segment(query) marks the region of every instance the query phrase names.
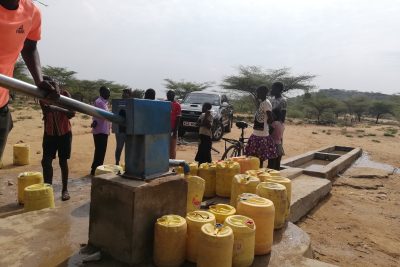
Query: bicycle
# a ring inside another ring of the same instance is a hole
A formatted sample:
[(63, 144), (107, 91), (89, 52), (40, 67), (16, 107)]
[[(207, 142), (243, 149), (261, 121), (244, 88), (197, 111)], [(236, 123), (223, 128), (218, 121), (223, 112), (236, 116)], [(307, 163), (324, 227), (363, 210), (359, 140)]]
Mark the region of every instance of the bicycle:
[[(222, 156), (221, 160), (224, 160), (228, 158), (240, 156), (244, 154), (244, 148), (247, 141), (249, 139), (244, 137), (244, 128), (248, 128), (249, 124), (243, 121), (239, 121), (234, 124), (240, 129), (241, 129), (241, 134), (238, 140), (234, 139), (225, 138), (221, 138), (225, 141), (225, 150), (223, 155)], [(227, 143), (228, 143), (232, 144), (228, 147), (227, 148)]]

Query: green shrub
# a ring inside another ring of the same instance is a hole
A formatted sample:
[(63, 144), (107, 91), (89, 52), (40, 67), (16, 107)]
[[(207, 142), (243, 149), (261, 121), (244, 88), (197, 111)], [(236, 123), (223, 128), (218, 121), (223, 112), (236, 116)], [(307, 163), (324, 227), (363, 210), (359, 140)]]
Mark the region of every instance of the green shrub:
[(388, 132), (385, 132), (383, 135), (387, 137), (395, 137), (395, 135)]
[(380, 143), (380, 141), (375, 139), (373, 139), (372, 142), (379, 143)]
[(354, 137), (352, 135), (348, 134), (347, 134), (345, 136), (350, 138)]

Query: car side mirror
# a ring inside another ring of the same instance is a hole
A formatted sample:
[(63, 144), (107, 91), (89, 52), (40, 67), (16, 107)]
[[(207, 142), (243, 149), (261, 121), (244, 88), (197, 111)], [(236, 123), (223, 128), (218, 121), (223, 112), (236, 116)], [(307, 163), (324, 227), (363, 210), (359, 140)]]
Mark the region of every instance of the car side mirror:
[(227, 107), (230, 105), (226, 102), (222, 102), (221, 107)]

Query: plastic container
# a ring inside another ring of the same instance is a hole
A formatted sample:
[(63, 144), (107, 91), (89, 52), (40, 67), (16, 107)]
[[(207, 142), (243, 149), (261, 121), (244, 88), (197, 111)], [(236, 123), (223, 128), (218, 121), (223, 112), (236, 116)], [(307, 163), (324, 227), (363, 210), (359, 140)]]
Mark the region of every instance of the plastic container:
[(97, 167), (95, 171), (95, 176), (98, 176), (103, 174), (107, 174), (111, 173), (118, 174), (123, 172), (123, 167), (119, 165), (114, 165), (111, 164), (107, 165), (102, 165)]
[(153, 259), (156, 266), (163, 267), (181, 266), (185, 260), (186, 238), (187, 230), (187, 226), (186, 221), (183, 217), (176, 215), (165, 215), (159, 218), (155, 224), (154, 237), (154, 244)]
[(273, 169), (266, 168), (265, 171), (265, 172), (269, 173), (272, 177), (277, 177), (281, 176), (280, 173), (281, 172)]
[(237, 198), (240, 194), (245, 193), (256, 193), (256, 188), (259, 183), (260, 183), (260, 179), (256, 177), (244, 174), (238, 174), (233, 177), (232, 185), (230, 203), (233, 207), (236, 207), (237, 202)]
[(18, 175), (18, 200), (19, 204), (24, 204), (24, 189), (28, 186), (35, 184), (38, 184), (43, 183), (43, 176), (41, 172), (23, 172)]
[(190, 175), (185, 177), (188, 183), (187, 202), (187, 212), (195, 211), (200, 209), (201, 203), (203, 198), (205, 187), (205, 180), (197, 176), (192, 176)]
[(258, 174), (258, 178), (259, 178), (261, 182), (265, 182), (269, 179), (273, 177), (267, 172), (263, 172)]
[(216, 164), (214, 163), (204, 163), (199, 166), (198, 171), (198, 176), (204, 179), (205, 181), (205, 187), (204, 196), (207, 197), (214, 197), (216, 194)]
[(273, 241), (274, 219), (275, 210), (274, 205), (272, 201), (258, 196), (247, 196), (238, 201), (237, 210), (238, 208), (238, 214), (243, 215), (249, 217), (253, 219), (256, 225), (255, 242), (255, 255), (264, 255), (270, 253), (272, 247)]
[(254, 258), (255, 238), (255, 234), (256, 226), (254, 220), (248, 217), (240, 215), (233, 215), (226, 218), (224, 225), (229, 226), (233, 230), (234, 238), (232, 265), (234, 267), (246, 267), (250, 266), (253, 262)]
[(18, 166), (29, 165), (30, 161), (30, 147), (28, 144), (22, 143), (18, 143), (20, 144), (14, 144), (13, 149), (13, 164)]
[(54, 201), (53, 187), (49, 184), (41, 183), (40, 184), (36, 184), (28, 186), (24, 189), (24, 210), (25, 212), (44, 209), (47, 208), (55, 208)]
[(250, 169), (248, 170), (256, 170), (260, 168), (260, 162), (259, 158), (251, 156), (249, 157), (248, 158), (250, 162)]
[(216, 168), (216, 195), (223, 197), (230, 197), (231, 193), (231, 189), (233, 177), (237, 174), (240, 174), (240, 164), (236, 162), (232, 161), (225, 161), (221, 162), (218, 162)]
[(197, 259), (198, 248), (198, 244), (199, 236), (201, 232), (201, 228), (204, 224), (209, 223), (215, 225), (216, 221), (215, 216), (211, 212), (205, 211), (194, 211), (187, 214), (186, 218), (187, 226), (187, 230), (186, 253), (186, 259), (191, 262), (196, 263)]
[(290, 209), (292, 193), (292, 183), (290, 179), (284, 177), (278, 176), (276, 177), (271, 177), (266, 180), (266, 182), (273, 182), (278, 183), (285, 186), (286, 188), (287, 197), (288, 201), (287, 202), (286, 215), (286, 219), (289, 217), (290, 213)]
[(219, 225), (219, 224), (214, 225), (209, 223), (206, 224), (201, 227), (201, 233), (199, 237), (198, 249), (197, 266), (200, 267), (232, 267), (232, 261), (234, 238), (232, 229), (228, 226)]
[(285, 223), (288, 204), (287, 206), (288, 199), (287, 198), (286, 187), (280, 184), (271, 182), (261, 182), (257, 187), (257, 195), (266, 198), (270, 200), (274, 203), (275, 211), (274, 229), (279, 229), (283, 227)]
[(236, 213), (236, 209), (232, 206), (225, 204), (214, 204), (216, 205), (211, 205), (209, 208), (209, 212), (210, 212), (215, 215), (216, 221), (216, 222), (222, 224), (228, 216), (234, 215)]
[[(188, 163), (190, 170), (190, 175), (195, 176), (199, 175), (198, 174), (198, 162), (192, 162)], [(176, 169), (176, 171), (178, 174), (182, 174), (183, 175), (184, 173), (183, 171), (183, 167), (182, 166), (178, 166)]]

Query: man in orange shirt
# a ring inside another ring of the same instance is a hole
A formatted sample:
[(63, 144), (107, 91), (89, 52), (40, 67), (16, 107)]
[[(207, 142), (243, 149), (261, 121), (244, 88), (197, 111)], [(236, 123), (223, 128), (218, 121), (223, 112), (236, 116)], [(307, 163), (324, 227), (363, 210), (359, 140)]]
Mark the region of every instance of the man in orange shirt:
[[(59, 95), (55, 88), (47, 81), (43, 81), (40, 60), (37, 48), (37, 42), (41, 36), (41, 15), (39, 9), (35, 6), (31, 0), (0, 0), (0, 73), (12, 77), (15, 63), (20, 52), (33, 78), (35, 83), (39, 88), (48, 92), (48, 98), (57, 98)], [(12, 120), (10, 112), (8, 108), (9, 92), (7, 89), (0, 87), (0, 169), (2, 164), (1, 161), (7, 138), (9, 132), (12, 128)]]

